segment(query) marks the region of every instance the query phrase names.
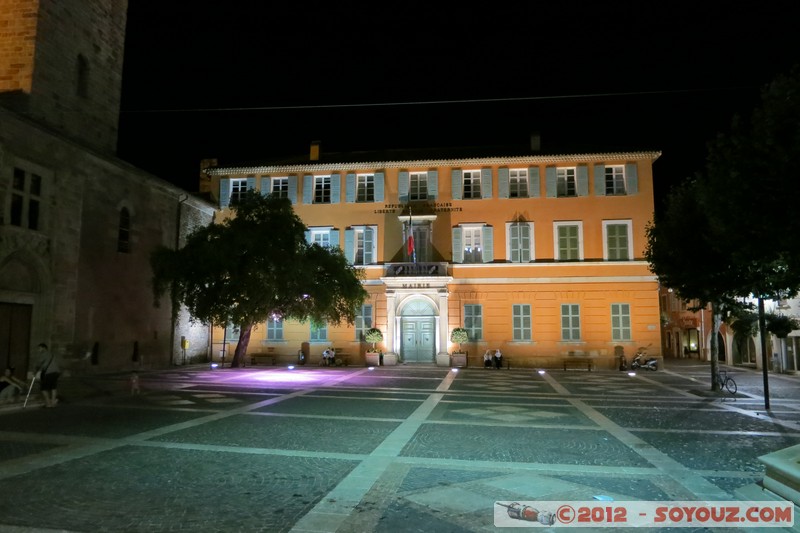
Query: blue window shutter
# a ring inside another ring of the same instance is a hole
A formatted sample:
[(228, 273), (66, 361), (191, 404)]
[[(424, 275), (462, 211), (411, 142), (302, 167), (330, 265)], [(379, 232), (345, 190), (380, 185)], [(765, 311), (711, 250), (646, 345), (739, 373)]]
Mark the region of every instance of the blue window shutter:
[(293, 205), (297, 204), (297, 175), (292, 175), (288, 177), (288, 181), (289, 191), (288, 189), (289, 198), (292, 204)]
[(498, 198), (505, 199), (509, 198), (509, 169), (506, 167), (502, 167), (498, 169)]
[(463, 251), (464, 253), (462, 242), (462, 228), (458, 227), (452, 228), (452, 263), (463, 263)]
[(348, 262), (352, 264), (355, 257), (355, 231), (351, 229), (345, 229), (345, 245), (344, 250), (345, 256)]
[(267, 176), (263, 176), (261, 179), (260, 191), (262, 196), (268, 196), (271, 192), (271, 179)]
[(312, 241), (312, 234), (310, 230), (307, 230), (303, 233), (305, 234), (305, 238), (307, 243), (311, 243)]
[(629, 163), (625, 165), (626, 190), (626, 194), (634, 194), (638, 193), (638, 182), (637, 163)]
[(220, 192), (219, 196), (220, 202), (220, 207), (223, 208), (228, 207), (230, 203), (230, 178), (221, 178), (220, 181)]
[(588, 196), (588, 169), (587, 165), (578, 165), (576, 168), (576, 188), (577, 196)]
[(345, 201), (348, 203), (352, 203), (356, 201), (356, 175), (353, 173), (347, 173), (345, 181), (346, 190), (345, 197), (346, 197)]
[(341, 197), (341, 177), (339, 173), (332, 173), (330, 178), (331, 182), (331, 204), (336, 204), (340, 203)]
[(427, 186), (428, 190), (428, 198), (433, 201), (437, 200), (438, 196), (438, 170), (429, 170), (427, 174), (428, 180)]
[(375, 234), (376, 233), (372, 227), (367, 227), (364, 231), (364, 264), (371, 264), (375, 262), (373, 255), (374, 246)]
[(376, 172), (374, 176), (374, 198), (375, 202), (383, 202), (385, 195), (385, 176), (384, 172)]
[(303, 180), (303, 204), (312, 204), (313, 198), (314, 175), (304, 175)]
[(529, 197), (534, 198), (540, 197), (540, 171), (539, 167), (529, 167), (528, 171), (529, 189)]
[(482, 168), (481, 171), (481, 198), (486, 199), (492, 198), (492, 168)]
[(398, 200), (400, 204), (408, 203), (409, 199), (409, 171), (400, 171), (398, 175)]
[(532, 228), (532, 223), (526, 223), (520, 227), (521, 231), (520, 237), (521, 239), (521, 246), (522, 254), (520, 258), (521, 262), (531, 262)]
[(453, 200), (461, 200), (462, 198), (463, 183), (462, 178), (462, 170), (458, 169), (451, 169), (451, 194)]
[(507, 224), (508, 237), (510, 253), (510, 257), (506, 259), (513, 263), (520, 262), (521, 236), (521, 224), (511, 223), (513, 224)]
[(248, 191), (257, 189), (256, 188), (256, 177), (252, 176), (247, 178), (247, 189)]
[(336, 247), (339, 248), (341, 247), (340, 238), (340, 231), (335, 229), (331, 229), (329, 233), (329, 239), (332, 247)]
[(557, 176), (556, 167), (546, 167), (546, 174), (545, 178), (546, 184), (546, 197), (551, 198), (557, 197)]
[(482, 258), (484, 263), (489, 263), (494, 261), (493, 250), (493, 226), (484, 226), (482, 229), (482, 237), (483, 245)]
[(605, 196), (605, 164), (595, 164), (593, 169), (594, 179), (594, 191), (596, 196)]

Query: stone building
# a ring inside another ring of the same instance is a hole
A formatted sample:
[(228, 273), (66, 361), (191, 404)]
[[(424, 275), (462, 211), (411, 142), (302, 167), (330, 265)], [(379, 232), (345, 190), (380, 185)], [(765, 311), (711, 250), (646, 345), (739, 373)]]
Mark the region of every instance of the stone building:
[(151, 287), (150, 253), (157, 245), (178, 246), (182, 235), (196, 225), (211, 222), (213, 207), (180, 189), (115, 157), (116, 150), (127, 5), (127, 0), (0, 0), (0, 364), (15, 366), (20, 377), (29, 368), (32, 349), (41, 342), (48, 343), (72, 370), (106, 370), (168, 365), (185, 361), (180, 338), (189, 339), (189, 358), (208, 355), (208, 328), (190, 325), (184, 313), (174, 320), (169, 302), (154, 308)]

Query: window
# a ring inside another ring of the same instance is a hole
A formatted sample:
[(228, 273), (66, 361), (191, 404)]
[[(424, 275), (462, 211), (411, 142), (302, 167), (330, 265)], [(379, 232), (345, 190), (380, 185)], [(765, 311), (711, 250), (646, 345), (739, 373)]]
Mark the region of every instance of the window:
[(573, 222), (559, 222), (554, 225), (555, 234), (554, 239), (556, 248), (555, 251), (555, 258), (559, 261), (573, 261), (582, 260), (582, 224)]
[(409, 200), (414, 201), (422, 201), (428, 199), (428, 176), (427, 172), (416, 172), (414, 173), (410, 173), (409, 178)]
[(271, 180), (271, 188), (270, 193), (274, 196), (282, 198), (289, 198), (289, 177), (273, 177)]
[(509, 169), (509, 198), (525, 198), (529, 197), (528, 186), (528, 169)]
[(529, 262), (533, 259), (532, 255), (533, 245), (533, 224), (526, 222), (515, 222), (513, 223), (507, 223), (507, 233), (508, 239), (507, 244), (508, 248), (507, 252), (507, 256), (510, 261), (515, 263), (524, 262)]
[(464, 307), (464, 327), (467, 331), (470, 341), (477, 341), (482, 339), (482, 306), (478, 304), (466, 304)]
[(482, 227), (478, 226), (479, 227), (463, 227), (463, 234), (464, 250), (463, 263), (483, 263), (482, 254)]
[(309, 242), (314, 243), (326, 248), (331, 246), (331, 233), (330, 229), (311, 229)]
[(611, 261), (622, 261), (631, 259), (630, 246), (631, 234), (632, 230), (630, 221), (603, 221), (603, 230), (605, 247), (604, 254), (604, 259)]
[(531, 304), (513, 304), (512, 309), (513, 340), (518, 341), (530, 341), (532, 337), (531, 328), (532, 328), (531, 313)]
[(561, 323), (562, 341), (576, 341), (580, 340), (580, 327), (579, 304), (561, 304)]
[(240, 328), (232, 324), (228, 324), (225, 331), (225, 337), (224, 342), (238, 342), (240, 335)]
[(230, 198), (230, 205), (233, 205), (239, 202), (244, 196), (247, 190), (248, 181), (245, 177), (241, 179), (231, 179), (230, 182), (231, 187)]
[(10, 216), (9, 221), (11, 225), (17, 226), (38, 231), (40, 223), (40, 210), (42, 190), (42, 177), (35, 173), (27, 172), (23, 169), (15, 167), (13, 171), (11, 194)]
[(355, 330), (356, 340), (360, 341), (364, 341), (364, 335), (368, 329), (372, 328), (372, 305), (366, 304), (360, 307), (356, 312), (355, 321)]
[(477, 199), (481, 198), (481, 174), (479, 170), (463, 171), (463, 199)]
[(118, 242), (117, 251), (121, 253), (130, 253), (130, 236), (131, 222), (129, 210), (123, 207), (120, 211), (118, 230)]
[(374, 263), (374, 252), (375, 246), (374, 239), (375, 231), (370, 228), (357, 228), (354, 230), (355, 244), (355, 251), (354, 264), (359, 265), (365, 265)]
[(617, 166), (605, 166), (605, 195), (626, 195), (624, 172), (624, 168), (621, 164)]
[(577, 195), (576, 180), (576, 168), (559, 168), (556, 170), (557, 190), (557, 197), (573, 197)]
[(357, 176), (357, 189), (356, 202), (375, 202), (375, 179), (373, 174), (362, 174)]
[(310, 328), (310, 342), (323, 342), (327, 340), (327, 324), (316, 324), (312, 322)]
[(272, 341), (281, 341), (284, 339), (283, 332), (283, 319), (279, 317), (270, 317), (267, 322), (267, 340)]
[(612, 341), (631, 341), (631, 327), (630, 308), (629, 304), (615, 303), (611, 305), (611, 309)]
[(331, 176), (315, 176), (314, 179), (313, 203), (318, 204), (322, 203), (327, 204), (331, 203)]

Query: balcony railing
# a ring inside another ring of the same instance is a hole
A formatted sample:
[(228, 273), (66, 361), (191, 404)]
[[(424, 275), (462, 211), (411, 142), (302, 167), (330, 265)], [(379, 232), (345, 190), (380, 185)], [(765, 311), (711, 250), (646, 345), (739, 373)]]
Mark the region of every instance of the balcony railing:
[(392, 263), (385, 265), (385, 277), (422, 277), (443, 276), (447, 276), (447, 263), (439, 263)]

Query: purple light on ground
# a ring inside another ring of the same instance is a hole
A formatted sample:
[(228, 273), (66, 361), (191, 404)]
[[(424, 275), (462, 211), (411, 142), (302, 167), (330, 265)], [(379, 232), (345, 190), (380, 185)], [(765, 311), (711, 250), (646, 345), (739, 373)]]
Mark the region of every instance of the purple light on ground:
[(278, 385), (282, 384), (289, 385), (322, 383), (327, 381), (336, 374), (322, 371), (284, 370), (272, 370), (268, 371), (249, 372), (237, 374), (235, 379), (226, 378), (225, 383), (260, 384)]

